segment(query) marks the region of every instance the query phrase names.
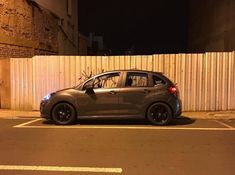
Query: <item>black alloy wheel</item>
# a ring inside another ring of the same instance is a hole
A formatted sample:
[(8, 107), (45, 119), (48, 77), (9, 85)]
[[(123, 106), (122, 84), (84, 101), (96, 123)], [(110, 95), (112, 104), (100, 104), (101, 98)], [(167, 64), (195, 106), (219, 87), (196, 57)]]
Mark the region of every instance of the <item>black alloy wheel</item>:
[(76, 118), (76, 113), (72, 105), (71, 105), (67, 103), (61, 103), (57, 104), (53, 109), (52, 112), (52, 119), (56, 124), (60, 125), (64, 125), (73, 124), (75, 122)]
[(170, 108), (167, 104), (161, 103), (155, 103), (151, 105), (148, 109), (147, 114), (147, 118), (151, 123), (153, 125), (158, 125), (160, 126), (169, 124), (169, 123), (172, 119), (172, 113)]

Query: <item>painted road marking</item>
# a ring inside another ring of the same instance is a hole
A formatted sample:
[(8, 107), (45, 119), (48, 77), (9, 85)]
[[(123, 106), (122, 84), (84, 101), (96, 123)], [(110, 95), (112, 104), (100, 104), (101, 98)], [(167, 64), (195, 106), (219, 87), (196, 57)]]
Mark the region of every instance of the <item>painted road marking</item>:
[(90, 167), (71, 167), (53, 166), (32, 166), (14, 165), (0, 165), (0, 170), (10, 170), (27, 171), (49, 171), (66, 172), (84, 172), (101, 173), (117, 173), (119, 174), (123, 172), (122, 168), (108, 168)]
[(39, 118), (37, 117), (25, 117), (15, 116), (13, 117), (0, 117), (0, 119), (9, 120), (22, 120), (31, 119), (29, 120), (34, 119)]
[(228, 128), (234, 129), (232, 128), (235, 128), (223, 122), (216, 120), (212, 120), (214, 121)]
[(11, 119), (16, 119), (20, 120), (23, 119), (21, 120), (31, 119), (29, 120), (34, 119), (38, 119), (38, 117), (25, 117), (17, 116)]
[(147, 127), (141, 126), (134, 127), (136, 126), (24, 126), (22, 127), (16, 127), (19, 128), (26, 128), (43, 129), (120, 129), (137, 130), (193, 130), (210, 131), (235, 131), (235, 128), (197, 128), (183, 127), (177, 128), (179, 127), (157, 127), (152, 126)]
[(16, 127), (25, 127), (23, 126), (28, 125), (35, 122), (42, 120), (43, 119), (34, 119), (34, 120), (27, 122), (14, 126), (14, 127), (18, 128)]
[(190, 130), (209, 131), (235, 131), (235, 128), (231, 127), (221, 128), (203, 128), (199, 127), (199, 128), (186, 127), (182, 127), (160, 126), (161, 127), (153, 126), (99, 126), (81, 125), (63, 126), (52, 125), (50, 126), (32, 126), (28, 124), (31, 124), (38, 121), (42, 120), (44, 119), (37, 119), (35, 120), (34, 120), (27, 122), (14, 126), (16, 128), (24, 128), (43, 129), (119, 129), (138, 130)]

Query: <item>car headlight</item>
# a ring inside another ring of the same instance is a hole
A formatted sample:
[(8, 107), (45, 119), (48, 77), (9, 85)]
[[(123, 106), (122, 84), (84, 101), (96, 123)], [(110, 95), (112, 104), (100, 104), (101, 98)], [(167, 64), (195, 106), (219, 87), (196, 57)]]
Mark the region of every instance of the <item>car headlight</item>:
[(46, 101), (50, 99), (51, 98), (51, 94), (46, 94), (48, 95), (44, 96), (43, 100), (47, 100)]

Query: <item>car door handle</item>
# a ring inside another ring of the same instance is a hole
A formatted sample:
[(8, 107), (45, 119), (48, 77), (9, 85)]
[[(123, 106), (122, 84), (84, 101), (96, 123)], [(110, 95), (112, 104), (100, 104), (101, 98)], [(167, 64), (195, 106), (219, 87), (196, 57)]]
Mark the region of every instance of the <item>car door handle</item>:
[(144, 89), (144, 93), (147, 94), (151, 92), (150, 90), (146, 89)]
[(118, 93), (115, 91), (110, 91), (109, 94), (114, 95)]

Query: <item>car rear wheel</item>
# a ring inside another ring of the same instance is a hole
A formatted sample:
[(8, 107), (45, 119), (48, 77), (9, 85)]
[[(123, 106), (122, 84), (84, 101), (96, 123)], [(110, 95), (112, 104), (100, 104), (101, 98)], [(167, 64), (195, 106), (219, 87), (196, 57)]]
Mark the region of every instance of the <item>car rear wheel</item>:
[(56, 124), (60, 125), (64, 125), (73, 124), (75, 122), (76, 118), (76, 113), (72, 105), (71, 105), (67, 103), (60, 103), (56, 105), (55, 106), (52, 111), (52, 119)]
[(151, 123), (153, 125), (158, 125), (160, 126), (169, 124), (169, 123), (172, 119), (172, 113), (170, 108), (167, 104), (161, 103), (155, 103), (153, 104), (148, 108), (147, 113), (147, 118)]

